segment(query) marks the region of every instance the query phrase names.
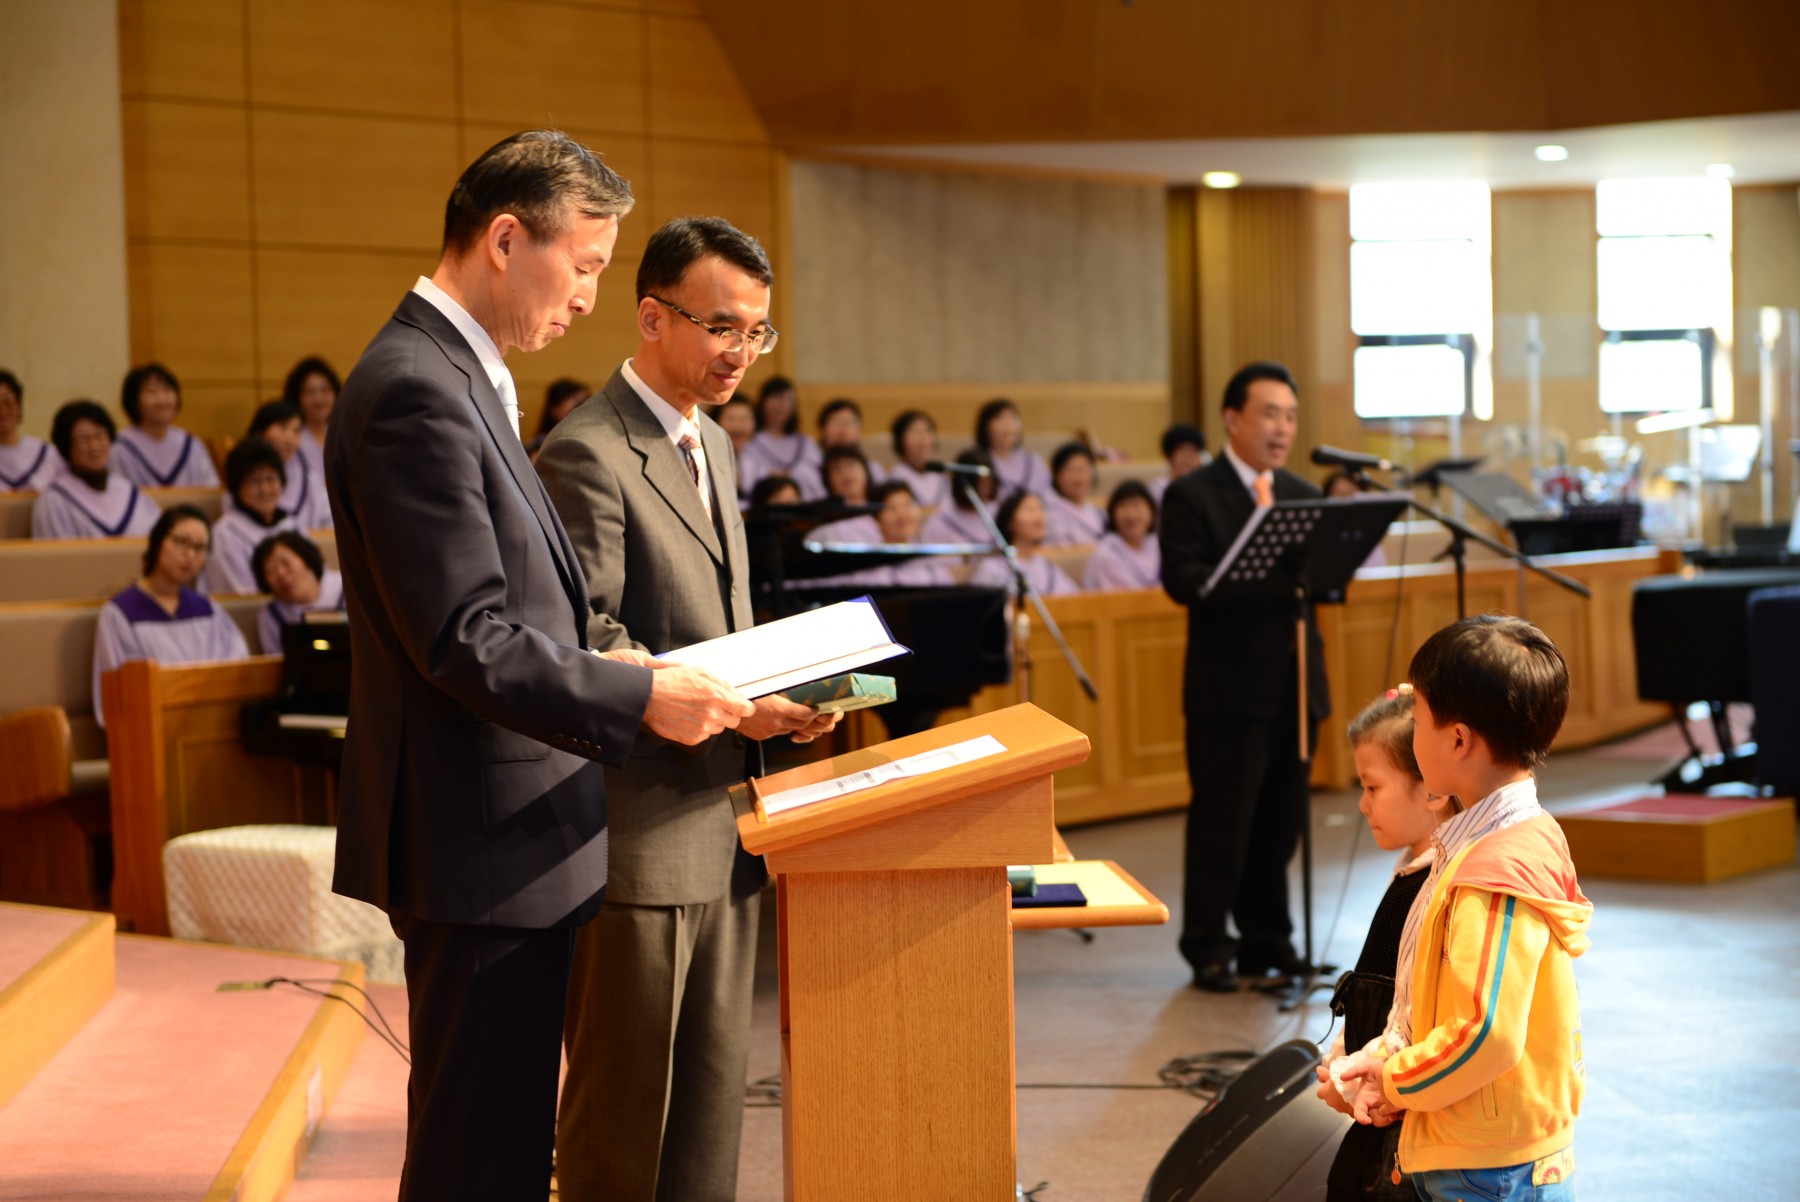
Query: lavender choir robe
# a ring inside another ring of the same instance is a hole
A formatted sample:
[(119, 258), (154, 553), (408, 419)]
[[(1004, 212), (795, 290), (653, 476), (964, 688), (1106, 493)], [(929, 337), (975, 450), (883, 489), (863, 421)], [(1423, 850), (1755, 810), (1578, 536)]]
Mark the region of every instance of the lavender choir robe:
[(0, 445), (0, 492), (19, 491), (44, 491), (64, 469), (61, 458), (50, 444), (30, 435), (21, 435), (18, 443), (12, 447)]
[(312, 605), (291, 604), (274, 598), (258, 616), (258, 630), (259, 644), (263, 654), (283, 655), (282, 632), (285, 626), (299, 622), (303, 613), (311, 611), (340, 610), (344, 609), (342, 576), (337, 570), (327, 569), (321, 578), (319, 596)]
[(992, 545), (992, 537), (974, 509), (964, 510), (952, 503), (944, 506), (926, 522), (921, 532), (920, 541), (926, 543)]
[(218, 521), (212, 526), (212, 547), (201, 578), (202, 591), (212, 594), (249, 594), (259, 592), (252, 567), (252, 558), (256, 548), (263, 540), (280, 531), (296, 528), (296, 522), (282, 509), (273, 524), (265, 525), (228, 498)]
[(249, 650), (241, 632), (228, 612), (202, 595), (183, 588), (175, 614), (171, 615), (153, 598), (134, 583), (101, 606), (95, 642), (92, 677), (93, 705), (96, 721), (104, 726), (100, 681), (103, 674), (131, 661), (148, 660), (164, 665), (248, 658)]
[[(1041, 595), (1046, 597), (1078, 593), (1081, 589), (1057, 564), (1040, 555), (1019, 558), (1027, 579)], [(1004, 556), (993, 556), (980, 561), (968, 581), (969, 585), (1012, 589), (1015, 583), (1010, 566)]]
[(143, 488), (167, 488), (184, 487), (215, 488), (220, 486), (219, 478), (204, 444), (192, 434), (177, 427), (168, 428), (161, 440), (153, 439), (140, 428), (133, 426), (120, 431), (111, 451), (111, 469)]
[(782, 473), (791, 477), (800, 488), (803, 501), (820, 500), (826, 495), (821, 475), (822, 453), (816, 442), (805, 434), (776, 435), (758, 431), (738, 454), (738, 479), (740, 492), (747, 498), (757, 482), (768, 475)]
[(1042, 497), (1047, 517), (1046, 546), (1076, 546), (1096, 543), (1106, 530), (1106, 513), (1091, 502), (1074, 503), (1054, 491)]
[(937, 587), (954, 587), (957, 583), (955, 576), (942, 557), (925, 556), (916, 559), (864, 569), (841, 578), (842, 583), (860, 586), (914, 588)]
[(901, 462), (893, 467), (888, 474), (890, 479), (902, 481), (908, 484), (920, 506), (928, 511), (939, 509), (950, 504), (949, 475), (915, 470), (908, 464)]
[(1024, 491), (1036, 493), (1041, 499), (1053, 494), (1052, 478), (1048, 464), (1042, 456), (1026, 447), (1022, 446), (1004, 455), (989, 452), (999, 484), (999, 490), (995, 499), (996, 506), (1014, 493)]
[(279, 507), (293, 518), (294, 527), (304, 532), (332, 528), (333, 524), (325, 488), (324, 479), (314, 460), (296, 450), (295, 454), (284, 463), (285, 486)]
[(1141, 547), (1134, 549), (1116, 532), (1107, 532), (1096, 544), (1085, 569), (1083, 587), (1090, 591), (1147, 589), (1160, 587), (1160, 545), (1154, 533), (1147, 535)]
[(109, 473), (106, 488), (96, 491), (74, 474), (65, 472), (37, 497), (32, 510), (32, 537), (38, 539), (80, 539), (142, 537), (148, 534), (161, 513), (160, 507), (133, 483), (117, 472)]

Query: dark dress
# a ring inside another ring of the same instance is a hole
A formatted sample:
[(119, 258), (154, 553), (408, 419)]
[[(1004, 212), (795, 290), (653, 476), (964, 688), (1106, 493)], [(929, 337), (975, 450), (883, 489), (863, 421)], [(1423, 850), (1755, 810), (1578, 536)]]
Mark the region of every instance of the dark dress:
[[(1345, 1048), (1352, 1053), (1382, 1034), (1393, 1003), (1397, 958), (1408, 911), (1429, 874), (1428, 865), (1395, 875), (1379, 905), (1354, 970), (1343, 974), (1332, 999), (1332, 1010), (1345, 1020)], [(1393, 1182), (1401, 1121), (1385, 1127), (1353, 1125), (1346, 1134), (1328, 1175), (1327, 1202), (1416, 1202), (1417, 1196), (1409, 1177)]]

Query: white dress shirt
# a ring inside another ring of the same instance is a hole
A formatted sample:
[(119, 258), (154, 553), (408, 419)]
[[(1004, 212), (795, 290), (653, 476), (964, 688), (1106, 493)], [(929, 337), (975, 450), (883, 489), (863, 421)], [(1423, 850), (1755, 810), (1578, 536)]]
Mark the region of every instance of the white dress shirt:
[(455, 327), (472, 349), (499, 396), (517, 438), (520, 430), (518, 399), (513, 379), (504, 362), (502, 351), (487, 332), (463, 307), (428, 278), (421, 275), (412, 290), (438, 309)]
[(698, 472), (698, 489), (704, 507), (710, 516), (712, 512), (711, 482), (704, 447), (697, 420), (687, 417), (652, 390), (635, 371), (632, 361), (627, 359), (621, 367), (621, 374), (664, 428), (678, 455), (683, 454), (681, 443), (685, 437), (691, 437), (693, 443), (692, 456)]

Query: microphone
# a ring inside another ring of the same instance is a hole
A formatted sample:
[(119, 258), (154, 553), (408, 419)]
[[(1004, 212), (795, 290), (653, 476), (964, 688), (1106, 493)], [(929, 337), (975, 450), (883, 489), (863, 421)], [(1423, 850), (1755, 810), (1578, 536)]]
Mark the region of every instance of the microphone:
[(1361, 471), (1373, 469), (1388, 472), (1396, 470), (1396, 465), (1383, 457), (1346, 451), (1322, 445), (1311, 452), (1311, 462), (1319, 466), (1338, 467)]
[(988, 477), (993, 474), (988, 467), (982, 465), (954, 463), (935, 460), (929, 460), (924, 465), (924, 470), (935, 473), (979, 477)]

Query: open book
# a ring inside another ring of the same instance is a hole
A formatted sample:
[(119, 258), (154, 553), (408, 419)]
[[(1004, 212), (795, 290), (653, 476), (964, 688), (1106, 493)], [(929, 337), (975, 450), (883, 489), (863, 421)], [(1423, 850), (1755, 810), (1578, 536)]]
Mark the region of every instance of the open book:
[(890, 630), (870, 597), (837, 603), (665, 653), (657, 658), (668, 662), (707, 668), (752, 699), (851, 670), (911, 652), (893, 640)]

